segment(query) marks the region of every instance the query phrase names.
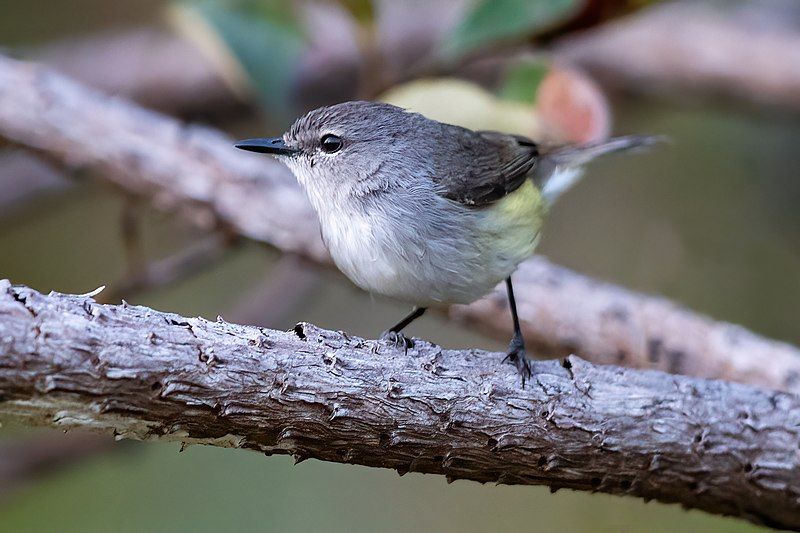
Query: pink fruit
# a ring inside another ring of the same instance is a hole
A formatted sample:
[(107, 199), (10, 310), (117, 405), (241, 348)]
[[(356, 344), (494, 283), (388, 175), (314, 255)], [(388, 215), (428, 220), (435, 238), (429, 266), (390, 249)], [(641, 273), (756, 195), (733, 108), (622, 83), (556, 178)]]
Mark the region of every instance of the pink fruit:
[(608, 138), (611, 128), (611, 116), (608, 102), (597, 84), (584, 74), (575, 70), (554, 66), (542, 81), (537, 91), (536, 106), (545, 130), (552, 139), (558, 141), (583, 143)]

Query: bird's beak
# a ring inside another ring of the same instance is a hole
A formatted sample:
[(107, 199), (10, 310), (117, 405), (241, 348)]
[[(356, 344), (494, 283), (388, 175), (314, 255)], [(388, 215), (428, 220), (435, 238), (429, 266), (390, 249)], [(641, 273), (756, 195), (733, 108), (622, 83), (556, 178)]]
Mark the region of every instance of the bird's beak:
[(236, 143), (235, 147), (243, 150), (276, 155), (293, 155), (300, 150), (287, 146), (282, 137), (276, 137), (274, 138), (258, 138), (243, 140)]

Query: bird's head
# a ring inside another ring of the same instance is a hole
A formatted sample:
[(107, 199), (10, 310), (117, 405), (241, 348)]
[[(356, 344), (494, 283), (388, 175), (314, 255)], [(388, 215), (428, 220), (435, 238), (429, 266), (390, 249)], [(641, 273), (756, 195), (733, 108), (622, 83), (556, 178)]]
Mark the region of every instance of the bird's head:
[(424, 158), (424, 130), (431, 122), (418, 115), (388, 104), (362, 101), (354, 101), (316, 109), (297, 119), (287, 132), (280, 137), (248, 139), (238, 142), (235, 147), (245, 150), (273, 155), (287, 165), (310, 194), (331, 195), (371, 190), (388, 185), (387, 181), (401, 177), (403, 162)]

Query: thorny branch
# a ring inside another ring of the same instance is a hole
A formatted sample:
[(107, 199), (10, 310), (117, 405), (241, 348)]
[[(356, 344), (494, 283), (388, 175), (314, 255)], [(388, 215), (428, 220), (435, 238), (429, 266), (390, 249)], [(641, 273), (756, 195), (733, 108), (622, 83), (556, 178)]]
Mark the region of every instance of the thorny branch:
[(444, 475), (450, 480), (462, 479), (509, 484), (536, 484), (635, 496), (738, 517), (774, 527), (800, 529), (800, 397), (741, 385), (610, 366), (596, 366), (575, 357), (534, 363), (535, 378), (523, 390), (514, 366), (500, 363), (504, 355), (473, 350), (446, 350), (420, 340), (407, 354), (389, 343), (365, 340), (301, 323), (289, 332), (188, 318), (143, 307), (100, 305), (87, 296), (44, 294), (0, 280), (0, 416), (20, 419), (29, 425), (91, 429), (123, 438), (172, 440), (251, 449), (267, 454), (292, 454), (298, 462), (307, 458)]

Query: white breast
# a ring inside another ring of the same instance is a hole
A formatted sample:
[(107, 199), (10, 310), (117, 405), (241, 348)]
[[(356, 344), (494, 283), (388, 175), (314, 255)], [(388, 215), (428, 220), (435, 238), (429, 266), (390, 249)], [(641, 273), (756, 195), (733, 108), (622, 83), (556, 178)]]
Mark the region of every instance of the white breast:
[[(367, 213), (358, 213), (355, 209), (344, 212), (337, 210), (327, 210), (321, 222), (323, 238), (337, 267), (355, 283), (363, 289), (381, 294), (391, 293), (399, 282), (398, 278), (402, 277), (398, 272), (403, 266), (395, 254), (391, 253), (390, 236), (381, 230), (376, 220)], [(402, 239), (402, 235), (395, 238)]]

